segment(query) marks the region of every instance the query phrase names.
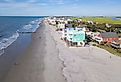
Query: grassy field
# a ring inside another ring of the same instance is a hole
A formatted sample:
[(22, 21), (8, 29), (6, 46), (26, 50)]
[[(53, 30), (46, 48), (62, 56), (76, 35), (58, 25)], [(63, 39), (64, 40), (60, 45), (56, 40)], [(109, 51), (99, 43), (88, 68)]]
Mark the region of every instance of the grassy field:
[(113, 24), (121, 24), (121, 21), (119, 20), (113, 20), (110, 18), (97, 18), (89, 17), (91, 18), (87, 17), (89, 18), (82, 18), (83, 21), (87, 22), (88, 21), (92, 21), (100, 23), (104, 23)]
[[(85, 17), (87, 18), (83, 18), (81, 19), (85, 22), (90, 21), (99, 22), (97, 23), (102, 23), (115, 24), (121, 24), (121, 20), (113, 20), (110, 18), (104, 18), (92, 17)], [(80, 18), (72, 18), (72, 20), (76, 20)]]

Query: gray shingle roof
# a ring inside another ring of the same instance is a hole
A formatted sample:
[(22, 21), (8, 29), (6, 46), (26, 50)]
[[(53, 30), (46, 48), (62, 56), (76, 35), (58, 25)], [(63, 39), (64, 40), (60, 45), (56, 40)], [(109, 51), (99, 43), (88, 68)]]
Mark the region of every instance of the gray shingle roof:
[(101, 36), (104, 38), (118, 38), (118, 37), (117, 33), (113, 32), (103, 32), (105, 33), (101, 33)]
[(67, 27), (72, 27), (72, 24), (66, 24)]

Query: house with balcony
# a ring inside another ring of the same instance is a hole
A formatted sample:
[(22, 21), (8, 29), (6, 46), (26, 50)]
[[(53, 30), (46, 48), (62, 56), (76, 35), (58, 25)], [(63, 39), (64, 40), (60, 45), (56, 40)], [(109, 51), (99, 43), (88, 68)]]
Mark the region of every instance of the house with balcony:
[(119, 38), (117, 34), (118, 33), (112, 32), (103, 32), (105, 33), (101, 33), (95, 38), (99, 39), (97, 40), (100, 44), (101, 42), (110, 43), (110, 44), (114, 41), (120, 40), (119, 39)]

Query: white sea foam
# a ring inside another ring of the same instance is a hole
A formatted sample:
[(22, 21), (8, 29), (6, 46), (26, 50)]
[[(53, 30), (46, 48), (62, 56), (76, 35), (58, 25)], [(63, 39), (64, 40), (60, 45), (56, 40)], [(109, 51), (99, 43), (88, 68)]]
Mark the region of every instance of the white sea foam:
[(3, 49), (1, 50), (0, 51), (0, 56), (4, 53), (4, 49)]
[(41, 18), (34, 21), (31, 21), (30, 23), (24, 26), (23, 27), (23, 28), (19, 30), (18, 29), (16, 33), (11, 36), (12, 37), (7, 38), (3, 38), (0, 42), (0, 56), (4, 53), (4, 49), (8, 47), (15, 41), (17, 41), (15, 40), (19, 37), (19, 33), (18, 32), (35, 32), (39, 26), (40, 23), (42, 19)]
[(20, 31), (21, 32), (26, 33), (35, 32), (39, 26), (40, 22), (41, 24), (41, 19), (36, 19), (38, 20), (32, 21), (28, 24), (24, 26), (23, 27)]
[(1, 56), (4, 52), (4, 49), (11, 45), (14, 41), (17, 41), (15, 40), (19, 37), (19, 33), (16, 32), (16, 33), (11, 36), (12, 37), (7, 38), (3, 38), (0, 42), (0, 54)]

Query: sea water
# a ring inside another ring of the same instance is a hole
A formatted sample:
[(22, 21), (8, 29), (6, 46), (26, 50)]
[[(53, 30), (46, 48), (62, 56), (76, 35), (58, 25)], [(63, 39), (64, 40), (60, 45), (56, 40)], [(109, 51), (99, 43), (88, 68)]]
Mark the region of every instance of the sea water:
[(41, 20), (45, 17), (27, 17), (23, 16), (25, 17), (19, 16), (1, 16), (0, 19), (0, 54), (1, 56), (4, 52), (4, 48), (5, 49), (9, 46), (15, 41), (16, 41), (19, 36), (19, 33), (30, 33), (35, 32), (37, 28), (38, 28), (40, 23), (41, 23)]

